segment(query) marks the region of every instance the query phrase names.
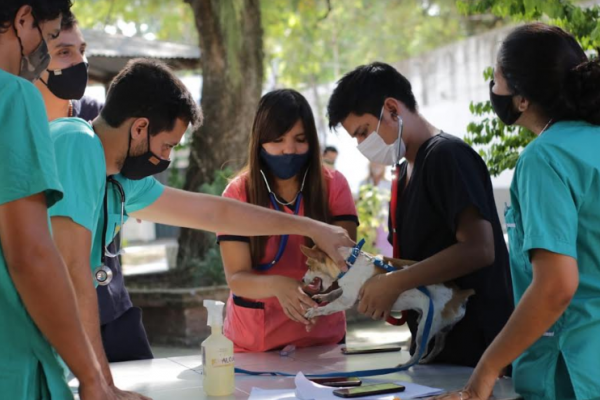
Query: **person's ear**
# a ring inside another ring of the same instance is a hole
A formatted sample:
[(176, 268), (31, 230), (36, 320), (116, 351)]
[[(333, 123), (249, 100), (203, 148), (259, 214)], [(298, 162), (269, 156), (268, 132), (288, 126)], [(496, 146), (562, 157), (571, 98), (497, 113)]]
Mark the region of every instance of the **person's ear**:
[(138, 140), (148, 137), (149, 133), (148, 129), (149, 127), (149, 120), (146, 118), (138, 118), (134, 120), (130, 130), (130, 134), (133, 141)]
[(392, 119), (392, 120), (396, 121), (398, 116), (400, 115), (401, 109), (401, 103), (397, 100), (393, 98), (389, 97), (385, 99), (384, 104), (384, 109), (391, 115)]
[(301, 245), (301, 252), (309, 259), (315, 260), (321, 263), (325, 261), (325, 253), (319, 249), (315, 246), (311, 248), (307, 247), (308, 246)]
[(17, 31), (19, 37), (23, 38), (23, 29), (30, 29), (35, 23), (32, 12), (32, 7), (29, 5), (25, 5), (20, 7), (15, 15), (13, 22), (13, 26)]
[(530, 106), (531, 102), (524, 97), (520, 95), (515, 95), (513, 101), (517, 109), (522, 113), (526, 111)]

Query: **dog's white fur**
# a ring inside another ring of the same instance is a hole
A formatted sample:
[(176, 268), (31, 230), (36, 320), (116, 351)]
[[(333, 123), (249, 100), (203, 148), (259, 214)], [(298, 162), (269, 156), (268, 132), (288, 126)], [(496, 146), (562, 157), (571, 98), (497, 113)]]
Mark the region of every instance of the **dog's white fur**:
[[(419, 361), (419, 356), (422, 338), (429, 305), (429, 298), (417, 289), (412, 289), (402, 293), (392, 307), (392, 311), (414, 310), (420, 313), (416, 338), (416, 350), (413, 356), (405, 365), (415, 362), (427, 363), (433, 360), (443, 349), (446, 335), (454, 325), (465, 316), (467, 299), (474, 294), (474, 290), (462, 290), (442, 284), (436, 284), (427, 286), (433, 302), (434, 312), (430, 333), (425, 352), (431, 339), (436, 338), (434, 348)], [(337, 281), (339, 288), (325, 294), (315, 294), (312, 299), (329, 303), (324, 306), (309, 309), (304, 316), (309, 319), (349, 309), (357, 302), (360, 288), (370, 278), (379, 272), (373, 262), (373, 257), (362, 252), (349, 270), (341, 279), (337, 280), (340, 271), (330, 258), (318, 249), (303, 247), (302, 251), (308, 258), (309, 269), (303, 278), (304, 284), (310, 284), (316, 278), (320, 278), (322, 282), (322, 289), (326, 290)], [(348, 257), (353, 249), (343, 248), (339, 250)], [(410, 261), (403, 264), (409, 265)]]

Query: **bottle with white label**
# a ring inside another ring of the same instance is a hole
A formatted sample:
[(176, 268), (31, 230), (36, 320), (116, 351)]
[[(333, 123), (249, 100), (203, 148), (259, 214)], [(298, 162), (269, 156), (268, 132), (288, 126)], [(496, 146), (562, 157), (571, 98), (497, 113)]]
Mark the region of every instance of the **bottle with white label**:
[(203, 386), (206, 393), (210, 396), (224, 396), (232, 394), (235, 390), (234, 381), (234, 358), (233, 343), (223, 335), (222, 331), (223, 321), (223, 311), (224, 303), (220, 301), (208, 300), (204, 300), (203, 305), (208, 309), (208, 324), (211, 328), (211, 334), (201, 345), (202, 354), (203, 376)]

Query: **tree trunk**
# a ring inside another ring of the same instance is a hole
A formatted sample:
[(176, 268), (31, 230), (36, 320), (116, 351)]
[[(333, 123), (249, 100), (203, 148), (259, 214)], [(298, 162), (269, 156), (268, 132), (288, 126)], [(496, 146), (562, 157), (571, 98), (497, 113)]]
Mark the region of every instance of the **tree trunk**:
[[(200, 40), (202, 78), (201, 106), (204, 114), (204, 125), (193, 133), (190, 154), (189, 164), (183, 189), (198, 192), (202, 183), (212, 183), (216, 171), (228, 166), (237, 171), (246, 162), (248, 141), (253, 119), (261, 94), (263, 79), (263, 32), (261, 24), (260, 0), (184, 0), (192, 7)], [(182, 229), (179, 239), (178, 268), (180, 273), (184, 269), (191, 272), (214, 242), (214, 234), (188, 229)], [(210, 210), (197, 210), (197, 212), (210, 212)]]

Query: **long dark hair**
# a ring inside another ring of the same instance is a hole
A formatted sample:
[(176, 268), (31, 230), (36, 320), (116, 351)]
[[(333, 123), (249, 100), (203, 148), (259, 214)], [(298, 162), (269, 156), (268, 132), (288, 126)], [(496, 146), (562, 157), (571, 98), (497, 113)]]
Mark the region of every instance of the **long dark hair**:
[(558, 27), (539, 23), (532, 23), (515, 28), (503, 42), (498, 55), (498, 65), (510, 88), (514, 94), (520, 94), (537, 107), (543, 115), (556, 121), (563, 120), (583, 120), (600, 126), (600, 65), (597, 60), (590, 61), (581, 47), (572, 35)]
[[(270, 182), (271, 188), (274, 177), (260, 157), (260, 151), (264, 143), (272, 142), (286, 133), (300, 120), (303, 125), (304, 132), (308, 142), (310, 156), (307, 166), (308, 170), (303, 191), (304, 211), (305, 216), (324, 222), (330, 222), (330, 216), (326, 183), (323, 176), (320, 147), (315, 123), (312, 111), (306, 99), (297, 91), (290, 89), (282, 89), (267, 93), (261, 98), (253, 124), (249, 145), (248, 163), (240, 174), (248, 172), (245, 184), (248, 202), (252, 204), (269, 207), (270, 202), (267, 188), (260, 173), (261, 168)], [(267, 236), (250, 237), (252, 260), (254, 265), (259, 263), (264, 254)], [(311, 245), (311, 241), (307, 240), (307, 244)]]

